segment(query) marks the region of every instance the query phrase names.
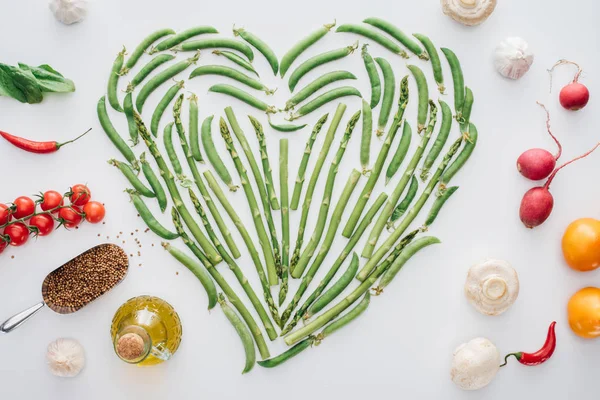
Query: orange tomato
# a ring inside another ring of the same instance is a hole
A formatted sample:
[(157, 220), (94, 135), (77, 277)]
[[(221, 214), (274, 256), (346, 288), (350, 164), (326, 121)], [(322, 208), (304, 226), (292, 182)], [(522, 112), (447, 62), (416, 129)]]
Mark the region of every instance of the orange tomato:
[(597, 269), (600, 265), (600, 221), (590, 218), (583, 218), (575, 221), (568, 226), (562, 238), (562, 249), (564, 257), (568, 265), (573, 269), (579, 271), (589, 271)]
[(583, 338), (595, 338), (600, 336), (600, 288), (593, 287), (589, 287), (580, 290), (572, 296), (568, 303), (568, 316), (570, 327), (574, 333)]

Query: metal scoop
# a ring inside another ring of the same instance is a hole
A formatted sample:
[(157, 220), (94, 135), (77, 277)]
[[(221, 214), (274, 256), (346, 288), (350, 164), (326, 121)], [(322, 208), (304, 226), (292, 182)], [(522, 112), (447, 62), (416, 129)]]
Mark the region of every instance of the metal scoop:
[[(129, 265), (127, 255), (123, 249), (118, 246), (111, 244), (102, 244), (84, 252), (62, 266), (49, 273), (44, 280), (42, 284), (42, 295), (43, 301), (11, 317), (0, 325), (0, 333), (9, 333), (20, 326), (38, 312), (46, 305), (55, 312), (61, 314), (68, 314), (73, 313), (84, 307), (99, 297), (106, 292), (98, 294), (97, 296), (81, 306), (75, 307), (67, 307), (55, 304), (49, 299), (48, 292), (48, 286), (54, 275), (58, 273), (68, 264), (75, 261), (79, 258), (104, 247), (112, 247), (115, 251), (122, 252), (127, 263), (118, 267), (125, 268), (125, 273), (122, 278), (118, 281), (107, 291), (111, 290), (125, 278)], [(88, 274), (86, 278), (92, 280), (97, 276), (92, 269)]]

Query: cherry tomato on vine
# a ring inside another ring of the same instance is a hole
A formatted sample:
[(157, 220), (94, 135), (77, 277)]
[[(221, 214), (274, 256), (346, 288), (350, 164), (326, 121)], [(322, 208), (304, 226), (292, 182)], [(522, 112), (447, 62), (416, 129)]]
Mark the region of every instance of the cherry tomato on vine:
[(8, 245), (9, 244), (4, 238), (0, 237), (0, 255), (3, 252)]
[(9, 236), (10, 240), (10, 245), (15, 246), (20, 246), (26, 243), (29, 237), (29, 230), (24, 224), (20, 223), (16, 223), (6, 227), (4, 230), (4, 234)]
[(86, 204), (90, 201), (91, 197), (91, 192), (88, 187), (82, 184), (76, 184), (71, 189), (71, 193), (70, 200), (72, 205), (78, 206), (82, 206)]
[(19, 219), (27, 217), (32, 215), (35, 211), (35, 202), (30, 198), (25, 196), (21, 196), (14, 200), (14, 204), (16, 208), (13, 214), (14, 219)]
[(10, 208), (6, 205), (4, 204), (0, 204), (0, 225), (3, 225), (7, 223), (11, 218), (11, 212)]
[(58, 207), (64, 205), (63, 195), (56, 191), (51, 190), (43, 193), (43, 199), (40, 206), (43, 211), (47, 211)]
[(53, 217), (47, 214), (40, 214), (30, 218), (29, 225), (36, 227), (38, 231), (38, 236), (46, 236), (50, 234), (54, 229), (54, 221)]
[(90, 223), (95, 224), (100, 222), (104, 219), (105, 215), (105, 208), (103, 204), (99, 202), (95, 201), (90, 201), (84, 206), (83, 211), (85, 214), (85, 219)]
[(71, 209), (70, 207), (60, 209), (58, 217), (64, 221), (64, 225), (68, 228), (73, 228), (79, 225), (83, 218), (79, 213), (81, 213), (81, 209), (73, 205)]

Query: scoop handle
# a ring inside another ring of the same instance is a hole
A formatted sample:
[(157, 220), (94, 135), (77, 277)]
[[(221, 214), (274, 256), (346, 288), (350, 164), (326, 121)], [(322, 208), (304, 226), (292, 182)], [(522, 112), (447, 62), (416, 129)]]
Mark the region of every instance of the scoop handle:
[(43, 301), (11, 317), (0, 325), (0, 333), (8, 333), (12, 331), (17, 328), (29, 319), (45, 306), (45, 302)]

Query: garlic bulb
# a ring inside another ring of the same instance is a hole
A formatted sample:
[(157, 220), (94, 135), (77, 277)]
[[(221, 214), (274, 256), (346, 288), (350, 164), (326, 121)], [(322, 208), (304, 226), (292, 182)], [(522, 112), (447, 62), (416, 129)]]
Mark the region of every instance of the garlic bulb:
[(496, 6), (496, 0), (441, 0), (441, 3), (444, 14), (448, 15), (456, 21), (468, 26), (474, 26), (483, 23), (493, 12)]
[(485, 338), (475, 338), (469, 342), (461, 345), (455, 350), (451, 370), (451, 379), (460, 388), (466, 390), (477, 390), (486, 386), (492, 381), (499, 369), (501, 361), (500, 354), (496, 347), (492, 342)]
[(75, 339), (60, 338), (48, 345), (46, 359), (51, 372), (56, 376), (65, 377), (73, 377), (78, 375), (85, 365), (85, 357), (83, 347)]
[(519, 293), (519, 281), (517, 273), (508, 262), (500, 260), (489, 259), (479, 263), (470, 268), (467, 277), (464, 288), (465, 294), (470, 303), (482, 314), (493, 316), (503, 314), (516, 300)]
[(523, 39), (519, 37), (509, 37), (504, 40), (496, 47), (494, 55), (494, 63), (498, 72), (505, 77), (516, 80), (522, 77), (530, 68), (534, 60), (534, 54), (529, 48), (528, 43)]
[(56, 19), (65, 24), (69, 25), (83, 20), (87, 14), (87, 0), (51, 0), (49, 4), (50, 9), (53, 13)]

